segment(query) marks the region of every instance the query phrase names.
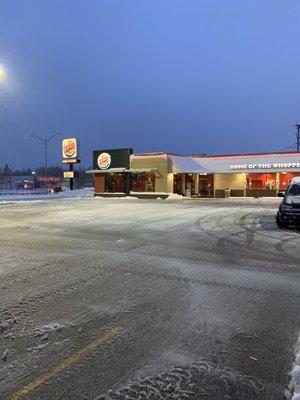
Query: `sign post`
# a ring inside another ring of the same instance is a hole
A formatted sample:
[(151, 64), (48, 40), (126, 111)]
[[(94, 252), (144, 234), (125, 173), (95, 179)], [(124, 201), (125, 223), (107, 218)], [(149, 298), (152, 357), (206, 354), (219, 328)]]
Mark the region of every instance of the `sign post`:
[[(70, 190), (74, 190), (74, 174), (71, 175), (71, 174), (69, 175), (73, 176), (70, 178)], [(73, 172), (73, 164), (69, 164), (69, 171), (72, 172)]]
[(69, 171), (65, 171), (64, 174), (64, 178), (69, 179), (70, 185), (70, 190), (74, 190), (74, 177), (75, 179), (76, 175), (74, 172), (74, 164), (79, 163), (80, 163), (79, 154), (79, 147), (78, 140), (75, 138), (66, 138), (62, 140), (62, 152), (63, 158), (62, 163), (67, 164), (69, 164)]

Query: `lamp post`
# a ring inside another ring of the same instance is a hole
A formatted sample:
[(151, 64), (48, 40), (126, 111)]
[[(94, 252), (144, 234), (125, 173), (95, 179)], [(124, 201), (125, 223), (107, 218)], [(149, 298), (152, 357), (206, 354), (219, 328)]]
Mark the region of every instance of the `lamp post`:
[(56, 136), (61, 134), (61, 132), (58, 132), (47, 138), (39, 136), (34, 134), (31, 134), (30, 137), (38, 139), (43, 145), (44, 149), (44, 158), (45, 176), (45, 189), (47, 193), (48, 191), (48, 145), (50, 141), (54, 139)]
[(31, 172), (33, 179), (33, 189), (35, 189), (36, 183), (36, 172), (34, 171)]

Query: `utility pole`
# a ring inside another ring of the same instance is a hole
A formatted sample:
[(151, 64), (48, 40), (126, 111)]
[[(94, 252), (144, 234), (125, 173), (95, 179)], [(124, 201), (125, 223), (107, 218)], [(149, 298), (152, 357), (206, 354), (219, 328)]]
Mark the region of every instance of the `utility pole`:
[(297, 131), (296, 135), (297, 139), (297, 150), (299, 153), (300, 149), (300, 124), (296, 124)]
[(37, 139), (43, 144), (44, 150), (44, 158), (45, 176), (45, 188), (46, 194), (48, 191), (48, 143), (58, 135), (62, 134), (60, 133), (62, 132), (58, 132), (47, 138), (32, 134), (32, 135), (29, 136)]

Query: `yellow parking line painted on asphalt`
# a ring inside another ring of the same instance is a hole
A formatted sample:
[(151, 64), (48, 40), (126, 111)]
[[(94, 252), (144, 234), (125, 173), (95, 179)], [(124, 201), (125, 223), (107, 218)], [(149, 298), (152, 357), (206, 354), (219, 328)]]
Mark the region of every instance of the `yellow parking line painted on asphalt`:
[(103, 344), (114, 336), (120, 331), (121, 327), (114, 327), (109, 331), (102, 336), (96, 339), (80, 350), (71, 356), (63, 360), (60, 364), (56, 365), (53, 369), (40, 376), (35, 380), (21, 389), (12, 396), (10, 400), (19, 400), (44, 383), (55, 376), (62, 371), (76, 363), (84, 357), (89, 353), (97, 348)]

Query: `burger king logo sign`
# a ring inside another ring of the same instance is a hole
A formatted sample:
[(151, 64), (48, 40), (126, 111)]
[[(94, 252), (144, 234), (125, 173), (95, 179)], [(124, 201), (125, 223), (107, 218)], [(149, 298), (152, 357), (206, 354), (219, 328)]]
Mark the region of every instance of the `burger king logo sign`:
[(77, 139), (75, 138), (66, 138), (68, 139), (63, 139), (62, 144), (62, 148), (63, 158), (75, 158), (78, 156), (78, 152)]
[(99, 155), (97, 159), (97, 163), (100, 169), (104, 170), (109, 168), (111, 164), (111, 155), (108, 153), (104, 152)]

